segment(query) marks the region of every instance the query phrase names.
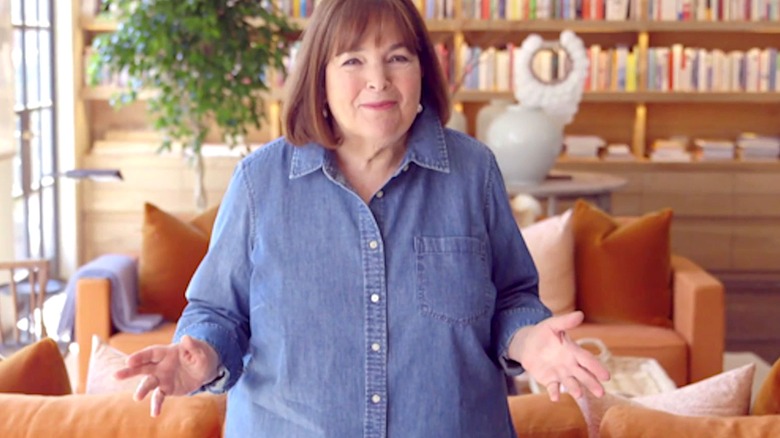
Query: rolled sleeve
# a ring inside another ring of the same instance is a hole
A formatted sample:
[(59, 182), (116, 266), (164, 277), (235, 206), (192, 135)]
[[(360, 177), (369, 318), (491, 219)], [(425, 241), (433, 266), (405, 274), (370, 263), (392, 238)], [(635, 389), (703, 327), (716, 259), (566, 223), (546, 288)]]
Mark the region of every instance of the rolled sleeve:
[(524, 368), (517, 362), (508, 357), (509, 346), (514, 336), (521, 328), (534, 325), (551, 316), (551, 312), (539, 302), (539, 307), (532, 306), (510, 309), (500, 313), (494, 317), (494, 329), (497, 334), (498, 361), (505, 373), (512, 376), (520, 375), (524, 372)]
[(174, 342), (179, 342), (183, 336), (187, 335), (193, 338), (207, 343), (214, 349), (218, 356), (220, 361), (219, 378), (201, 388), (200, 391), (207, 391), (217, 393), (221, 393), (233, 386), (241, 375), (243, 370), (243, 365), (242, 358), (235, 352), (235, 348), (227, 347), (238, 345), (239, 341), (234, 335), (219, 324), (218, 323), (198, 323), (185, 327), (178, 328), (174, 337)]
[(492, 167), (487, 180), (488, 198), (485, 203), (488, 220), (492, 262), (492, 279), (497, 292), (495, 312), (493, 317), (492, 326), (493, 333), (492, 340), (494, 352), (497, 361), (507, 374), (512, 375), (522, 374), (523, 370), (519, 363), (508, 358), (508, 348), (514, 334), (523, 327), (536, 324), (551, 316), (551, 312), (540, 300), (538, 290), (538, 274), (534, 263), (512, 214), (506, 189), (495, 158), (491, 156)]
[(242, 163), (237, 168), (220, 207), (211, 236), (209, 249), (190, 282), (186, 294), (188, 302), (178, 322), (173, 342), (179, 342), (182, 336), (187, 335), (213, 346), (228, 377), (219, 387), (224, 391), (233, 386), (243, 373), (243, 357), (248, 348), (250, 335), (249, 312), (249, 296), (252, 268), (250, 252), (253, 240), (254, 210), (248, 199), (252, 188), (247, 184)]

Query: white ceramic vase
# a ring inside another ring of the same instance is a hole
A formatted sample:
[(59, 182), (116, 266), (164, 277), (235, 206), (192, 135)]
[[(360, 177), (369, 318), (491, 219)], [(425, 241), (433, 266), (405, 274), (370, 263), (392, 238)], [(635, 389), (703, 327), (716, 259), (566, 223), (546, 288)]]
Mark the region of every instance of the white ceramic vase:
[(486, 143), (492, 150), (497, 160), (505, 181), (516, 184), (534, 185), (542, 182), (554, 164), (563, 147), (563, 125), (538, 108), (528, 108), (521, 105), (511, 105), (491, 122), (486, 135), (487, 139)]
[(476, 118), (476, 138), (483, 143), (487, 143), (487, 130), (491, 122), (499, 115), (504, 112), (509, 105), (513, 104), (514, 100), (508, 99), (491, 99), (489, 104), (482, 107), (478, 112)]

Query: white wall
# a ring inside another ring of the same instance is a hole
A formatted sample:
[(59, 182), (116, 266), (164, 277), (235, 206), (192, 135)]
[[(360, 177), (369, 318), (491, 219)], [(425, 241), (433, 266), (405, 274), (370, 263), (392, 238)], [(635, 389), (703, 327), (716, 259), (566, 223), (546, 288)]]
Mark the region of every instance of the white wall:
[[(10, 0), (0, 0), (0, 260), (8, 260), (13, 259), (14, 240), (13, 235), (13, 214), (11, 194), (12, 176), (12, 158), (14, 151), (13, 137), (14, 123), (13, 103), (14, 99), (14, 93), (13, 70), (11, 56), (12, 45), (11, 40), (12, 31), (10, 17)], [(0, 295), (0, 320), (2, 324), (1, 329), (9, 327), (11, 322), (9, 307), (10, 298)], [(7, 282), (7, 275), (3, 278), (4, 273), (0, 273), (0, 283)]]

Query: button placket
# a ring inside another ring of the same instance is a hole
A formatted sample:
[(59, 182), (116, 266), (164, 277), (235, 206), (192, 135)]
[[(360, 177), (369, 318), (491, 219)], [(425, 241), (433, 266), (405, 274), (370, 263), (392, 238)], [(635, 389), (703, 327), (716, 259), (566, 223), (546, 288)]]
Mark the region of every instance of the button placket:
[[(387, 358), (385, 352), (387, 344), (387, 309), (384, 303), (386, 294), (385, 263), (384, 245), (379, 221), (367, 206), (363, 205), (366, 209), (361, 216), (362, 261), (365, 275), (364, 279), (365, 347), (366, 386), (364, 395), (366, 401), (365, 412), (364, 436), (386, 437), (387, 425)], [(378, 192), (376, 197), (380, 197)]]

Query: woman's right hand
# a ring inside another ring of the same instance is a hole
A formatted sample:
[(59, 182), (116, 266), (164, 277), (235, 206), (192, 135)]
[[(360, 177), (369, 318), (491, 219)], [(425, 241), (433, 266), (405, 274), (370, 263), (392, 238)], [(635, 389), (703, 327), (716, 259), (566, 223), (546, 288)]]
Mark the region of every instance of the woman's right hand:
[(166, 396), (188, 395), (216, 378), (219, 365), (219, 358), (215, 350), (207, 343), (184, 335), (179, 343), (166, 345), (157, 345), (145, 348), (129, 356), (126, 362), (126, 367), (114, 373), (117, 379), (124, 379), (138, 375), (145, 375), (135, 392), (134, 398), (139, 401), (144, 399), (149, 392), (153, 392), (151, 403), (151, 416), (156, 417), (160, 412), (162, 404)]

